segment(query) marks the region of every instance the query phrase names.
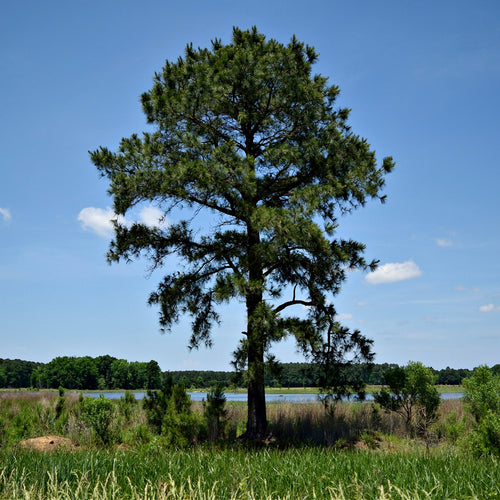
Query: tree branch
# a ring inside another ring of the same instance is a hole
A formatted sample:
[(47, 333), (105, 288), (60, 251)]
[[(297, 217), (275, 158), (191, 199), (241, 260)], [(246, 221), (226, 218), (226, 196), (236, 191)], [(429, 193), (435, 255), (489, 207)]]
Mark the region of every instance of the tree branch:
[(287, 308), (294, 305), (302, 305), (308, 307), (314, 306), (317, 304), (313, 303), (315, 302), (296, 299), (295, 300), (291, 300), (284, 303), (275, 308), (274, 313), (278, 313)]

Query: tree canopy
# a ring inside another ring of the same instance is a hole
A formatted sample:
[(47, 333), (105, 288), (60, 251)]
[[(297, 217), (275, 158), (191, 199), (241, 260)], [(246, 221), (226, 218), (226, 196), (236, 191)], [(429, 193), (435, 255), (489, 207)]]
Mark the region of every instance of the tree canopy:
[[(246, 304), (247, 327), (235, 353), (235, 364), (246, 369), (248, 389), (248, 438), (266, 435), (264, 363), (271, 344), (292, 334), (301, 349), (326, 367), (339, 367), (353, 360), (371, 361), (371, 342), (357, 331), (352, 332), (337, 323), (332, 297), (338, 293), (349, 269), (375, 268), (376, 262), (366, 263), (363, 257), (364, 244), (335, 237), (340, 216), (362, 205), (370, 198), (381, 198), (385, 174), (393, 168), (392, 158), (385, 158), (379, 166), (367, 141), (354, 134), (347, 122), (349, 110), (334, 107), (340, 89), (311, 70), (318, 56), (314, 49), (293, 37), (287, 45), (266, 37), (254, 28), (245, 31), (234, 27), (231, 42), (226, 45), (216, 38), (209, 49), (187, 45), (184, 56), (173, 62), (167, 61), (162, 71), (155, 74), (152, 89), (141, 96), (142, 106), (152, 131), (122, 139), (117, 153), (103, 147), (91, 152), (91, 159), (102, 175), (109, 179), (116, 215), (124, 215), (141, 203), (153, 203), (162, 209), (167, 223), (153, 227), (140, 223), (129, 225), (115, 221), (115, 235), (107, 257), (112, 262), (147, 256), (153, 268), (164, 268), (166, 274), (148, 301), (160, 307), (160, 324), (168, 331), (184, 313), (192, 316), (190, 347), (211, 346), (211, 327), (220, 320), (217, 305), (235, 299)], [(167, 260), (175, 254), (175, 263)]]

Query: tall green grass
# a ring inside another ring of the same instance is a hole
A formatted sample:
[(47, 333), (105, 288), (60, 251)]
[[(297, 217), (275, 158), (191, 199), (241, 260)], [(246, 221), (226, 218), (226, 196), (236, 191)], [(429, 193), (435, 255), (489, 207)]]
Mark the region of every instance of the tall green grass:
[(431, 498), (436, 499), (484, 499), (500, 497), (500, 464), (497, 458), (474, 459), (449, 451), (440, 450), (429, 453), (416, 451), (395, 453), (338, 451), (318, 447), (286, 450), (250, 450), (242, 448), (221, 449), (204, 447), (186, 451), (168, 451), (152, 444), (132, 451), (102, 450), (42, 453), (23, 450), (0, 450), (0, 499), (161, 499), (255, 499), (260, 498), (285, 499), (334, 499), (338, 498), (411, 499)]

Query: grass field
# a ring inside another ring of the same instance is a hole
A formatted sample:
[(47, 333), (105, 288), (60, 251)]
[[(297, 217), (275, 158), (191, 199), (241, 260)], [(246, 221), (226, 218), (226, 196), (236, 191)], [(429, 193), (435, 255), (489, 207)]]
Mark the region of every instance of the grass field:
[(132, 450), (84, 450), (68, 452), (60, 451), (46, 454), (25, 450), (0, 450), (0, 499), (161, 499), (314, 499), (452, 499), (479, 499), (500, 498), (500, 462), (495, 458), (473, 459), (450, 450), (438, 449), (428, 452), (419, 449), (372, 451), (343, 451), (316, 447), (282, 450), (269, 449), (251, 450), (238, 447), (223, 449), (204, 447), (181, 451), (168, 451), (153, 444)]

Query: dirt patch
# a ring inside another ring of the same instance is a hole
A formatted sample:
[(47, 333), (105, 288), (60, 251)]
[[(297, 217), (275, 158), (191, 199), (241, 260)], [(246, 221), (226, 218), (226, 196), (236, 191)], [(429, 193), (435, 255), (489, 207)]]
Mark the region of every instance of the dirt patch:
[(18, 444), (22, 447), (44, 452), (51, 451), (59, 449), (73, 449), (77, 447), (70, 439), (59, 436), (49, 435), (25, 440)]

